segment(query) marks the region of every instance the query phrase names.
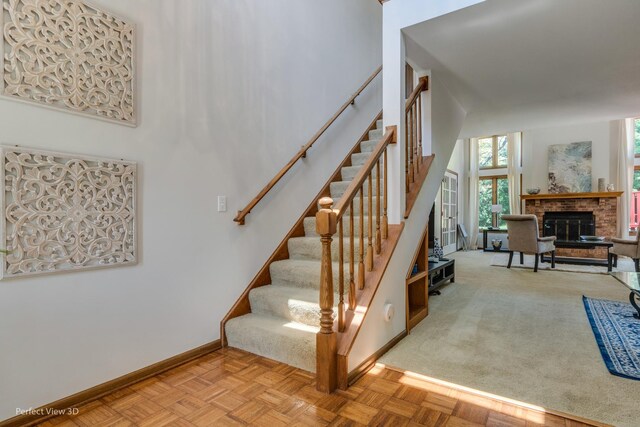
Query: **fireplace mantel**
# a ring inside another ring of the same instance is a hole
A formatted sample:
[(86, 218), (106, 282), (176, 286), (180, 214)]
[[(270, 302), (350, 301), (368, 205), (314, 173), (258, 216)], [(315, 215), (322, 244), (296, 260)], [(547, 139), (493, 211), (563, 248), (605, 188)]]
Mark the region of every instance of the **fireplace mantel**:
[(542, 200), (565, 199), (582, 199), (605, 198), (615, 198), (619, 197), (624, 193), (621, 191), (612, 191), (610, 192), (599, 192), (577, 193), (561, 193), (547, 194), (521, 195), (521, 200)]

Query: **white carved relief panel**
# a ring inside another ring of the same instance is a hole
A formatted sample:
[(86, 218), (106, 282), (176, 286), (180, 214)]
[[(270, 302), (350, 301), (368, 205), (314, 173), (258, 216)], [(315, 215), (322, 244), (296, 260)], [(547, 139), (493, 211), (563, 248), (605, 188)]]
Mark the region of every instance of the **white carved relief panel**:
[(0, 0), (3, 7), (0, 16), (0, 24), (2, 39), (0, 61), (2, 76), (2, 95), (14, 99), (130, 125), (135, 125), (134, 26), (122, 19), (81, 1), (75, 0)]
[(2, 242), (9, 254), (2, 257), (4, 278), (56, 272), (135, 264), (137, 260), (136, 217), (136, 163), (50, 152), (17, 147), (1, 147), (3, 194)]

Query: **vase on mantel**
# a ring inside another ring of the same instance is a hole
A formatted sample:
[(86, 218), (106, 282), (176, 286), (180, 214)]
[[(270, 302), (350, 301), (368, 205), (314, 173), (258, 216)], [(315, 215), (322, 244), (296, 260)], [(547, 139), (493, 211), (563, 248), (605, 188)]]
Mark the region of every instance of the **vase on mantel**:
[(598, 192), (605, 192), (606, 188), (605, 178), (599, 178), (598, 181)]

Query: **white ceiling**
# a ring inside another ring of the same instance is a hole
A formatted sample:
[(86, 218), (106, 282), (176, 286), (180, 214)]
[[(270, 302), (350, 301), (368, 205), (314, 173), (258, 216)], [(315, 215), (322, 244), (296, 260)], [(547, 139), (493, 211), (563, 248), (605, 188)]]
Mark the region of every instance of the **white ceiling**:
[(465, 137), (588, 121), (609, 120), (640, 114), (640, 0), (487, 0), (480, 4), (403, 29), (407, 38), (407, 56), (410, 62), (423, 69), (432, 69), (436, 77), (440, 77), (468, 113), (461, 137)]

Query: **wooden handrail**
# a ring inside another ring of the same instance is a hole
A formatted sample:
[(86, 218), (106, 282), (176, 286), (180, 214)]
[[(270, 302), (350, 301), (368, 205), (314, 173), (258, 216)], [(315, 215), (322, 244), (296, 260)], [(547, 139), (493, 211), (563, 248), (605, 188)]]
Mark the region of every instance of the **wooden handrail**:
[(397, 139), (396, 126), (388, 126), (383, 137), (375, 147), (370, 156), (353, 179), (338, 202), (333, 209), (337, 212), (337, 220), (341, 219), (345, 212), (357, 195), (360, 188), (365, 182), (378, 163), (380, 158), (389, 144), (397, 143)]
[(405, 193), (409, 194), (412, 184), (414, 183), (416, 174), (419, 172), (422, 159), (422, 131), (421, 127), (422, 117), (422, 105), (421, 92), (428, 90), (428, 76), (419, 78), (419, 82), (406, 101), (405, 108), (405, 142), (404, 146), (405, 154)]
[(355, 100), (383, 69), (381, 65), (365, 82), (340, 108), (324, 125), (297, 153), (276, 175), (258, 194), (244, 209), (240, 210), (234, 220), (240, 225), (245, 225), (245, 218), (251, 211), (277, 183), (301, 158), (305, 158), (308, 151), (313, 145), (346, 109), (350, 105), (354, 104)]
[(407, 99), (405, 105), (405, 113), (408, 113), (415, 102), (420, 93), (428, 89), (428, 75), (420, 78), (418, 84)]

